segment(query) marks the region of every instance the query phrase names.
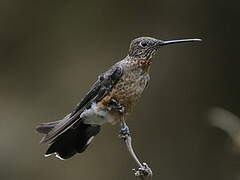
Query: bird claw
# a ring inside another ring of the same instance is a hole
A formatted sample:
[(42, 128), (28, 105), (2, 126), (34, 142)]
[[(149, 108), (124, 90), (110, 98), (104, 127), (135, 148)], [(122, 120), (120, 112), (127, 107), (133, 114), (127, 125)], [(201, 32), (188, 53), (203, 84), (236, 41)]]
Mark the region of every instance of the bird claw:
[(111, 99), (111, 100), (108, 105), (108, 109), (111, 110), (111, 109), (115, 109), (121, 114), (122, 114), (126, 111), (125, 110), (124, 106), (118, 103), (115, 99)]
[(133, 169), (134, 173), (135, 176), (138, 177), (147, 178), (151, 179), (153, 174), (151, 169), (145, 162), (144, 164), (143, 162), (142, 167), (140, 167), (137, 169)]
[(122, 128), (121, 129), (119, 132), (119, 138), (124, 139), (125, 140), (129, 135), (130, 137), (130, 131), (128, 127), (129, 126), (126, 126)]

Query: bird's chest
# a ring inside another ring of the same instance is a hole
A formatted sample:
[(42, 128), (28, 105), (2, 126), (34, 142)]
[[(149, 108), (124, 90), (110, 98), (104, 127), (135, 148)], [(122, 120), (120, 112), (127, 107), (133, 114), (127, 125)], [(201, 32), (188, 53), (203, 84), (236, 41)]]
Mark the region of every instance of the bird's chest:
[[(111, 92), (105, 97), (104, 97), (100, 103), (103, 107), (109, 107), (109, 103), (110, 105), (112, 101), (113, 100), (124, 107), (124, 111), (127, 115), (128, 114), (132, 111), (132, 108), (140, 98), (150, 79), (148, 72), (151, 61), (149, 60), (138, 61), (122, 61), (120, 65), (123, 67), (123, 75), (115, 85)], [(115, 116), (120, 113), (113, 109), (115, 108), (109, 108), (112, 110), (108, 111)]]
[(125, 107), (126, 112), (131, 112), (132, 108), (132, 107), (138, 100), (141, 96), (150, 78), (148, 73), (143, 71), (140, 69), (135, 69), (131, 70), (131, 68), (129, 71), (124, 73), (124, 74), (117, 84), (115, 86), (113, 89), (111, 94), (110, 95), (111, 99), (113, 99), (117, 101), (117, 102)]
[(129, 101), (127, 100), (133, 101), (139, 98), (144, 90), (147, 84), (149, 79), (149, 75), (147, 74), (140, 75), (132, 73), (130, 73), (121, 79), (118, 84), (117, 84), (113, 90), (113, 96), (114, 96), (120, 101)]

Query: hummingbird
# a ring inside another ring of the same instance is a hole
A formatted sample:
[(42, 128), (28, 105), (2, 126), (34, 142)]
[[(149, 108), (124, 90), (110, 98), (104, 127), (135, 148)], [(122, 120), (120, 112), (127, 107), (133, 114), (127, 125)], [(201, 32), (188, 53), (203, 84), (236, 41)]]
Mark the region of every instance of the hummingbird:
[[(75, 107), (71, 113), (70, 113), (62, 119), (57, 121), (44, 123), (41, 124), (35, 129), (40, 133), (44, 135), (40, 142), (43, 143), (47, 143), (49, 147), (45, 154), (46, 157), (54, 154), (61, 159), (66, 159), (70, 158), (76, 154), (84, 152), (94, 138), (100, 131), (102, 125), (106, 123), (115, 124), (121, 122), (122, 119), (130, 115), (134, 107), (142, 95), (142, 94), (147, 86), (150, 79), (149, 70), (152, 63), (152, 58), (161, 47), (172, 44), (190, 42), (198, 42), (202, 39), (191, 39), (169, 40), (165, 41), (149, 37), (140, 37), (131, 41), (128, 54), (125, 58), (111, 66), (107, 71), (99, 75), (97, 79), (85, 96)], [(126, 127), (121, 129), (123, 132), (127, 130)]]

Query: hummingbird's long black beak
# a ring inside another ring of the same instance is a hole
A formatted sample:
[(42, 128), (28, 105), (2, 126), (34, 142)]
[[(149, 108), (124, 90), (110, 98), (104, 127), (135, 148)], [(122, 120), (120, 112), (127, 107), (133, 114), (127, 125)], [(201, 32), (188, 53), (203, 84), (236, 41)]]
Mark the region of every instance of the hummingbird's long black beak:
[(203, 40), (201, 39), (181, 39), (179, 40), (171, 40), (165, 41), (159, 40), (158, 45), (158, 46), (162, 46), (172, 44), (178, 43), (191, 42), (199, 42)]

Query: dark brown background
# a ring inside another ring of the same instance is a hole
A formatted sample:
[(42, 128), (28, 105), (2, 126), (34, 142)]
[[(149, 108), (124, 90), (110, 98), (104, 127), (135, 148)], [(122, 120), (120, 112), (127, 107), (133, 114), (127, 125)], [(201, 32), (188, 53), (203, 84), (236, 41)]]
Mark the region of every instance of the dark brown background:
[(38, 144), (40, 137), (34, 130), (35, 126), (41, 122), (59, 119), (69, 112), (88, 90), (98, 74), (105, 71), (111, 65), (122, 58), (127, 54), (129, 43), (132, 39), (141, 36), (151, 36), (162, 39), (197, 38), (203, 38), (203, 43), (174, 45), (167, 48), (162, 48), (156, 57), (151, 70), (151, 82), (142, 99), (128, 122), (134, 139), (133, 143), (141, 159), (147, 161), (154, 171), (154, 179), (173, 180), (236, 180), (240, 177), (240, 158), (238, 154), (233, 153), (230, 139), (224, 132), (209, 125), (206, 116), (207, 110), (213, 106), (221, 106), (240, 116), (239, 55), (239, 1), (211, 0), (183, 0), (179, 1), (173, 0), (131, 1), (127, 0), (115, 1), (109, 0), (93, 1), (45, 1), (15, 0), (1, 0), (0, 5), (0, 126), (0, 180), (15, 180), (19, 179), (32, 180), (77, 180), (107, 180), (134, 179), (131, 169), (136, 166), (130, 158), (124, 145), (117, 137), (119, 126), (105, 125), (88, 150), (84, 153), (66, 161), (61, 161), (54, 158), (44, 158), (43, 154), (48, 146)]

